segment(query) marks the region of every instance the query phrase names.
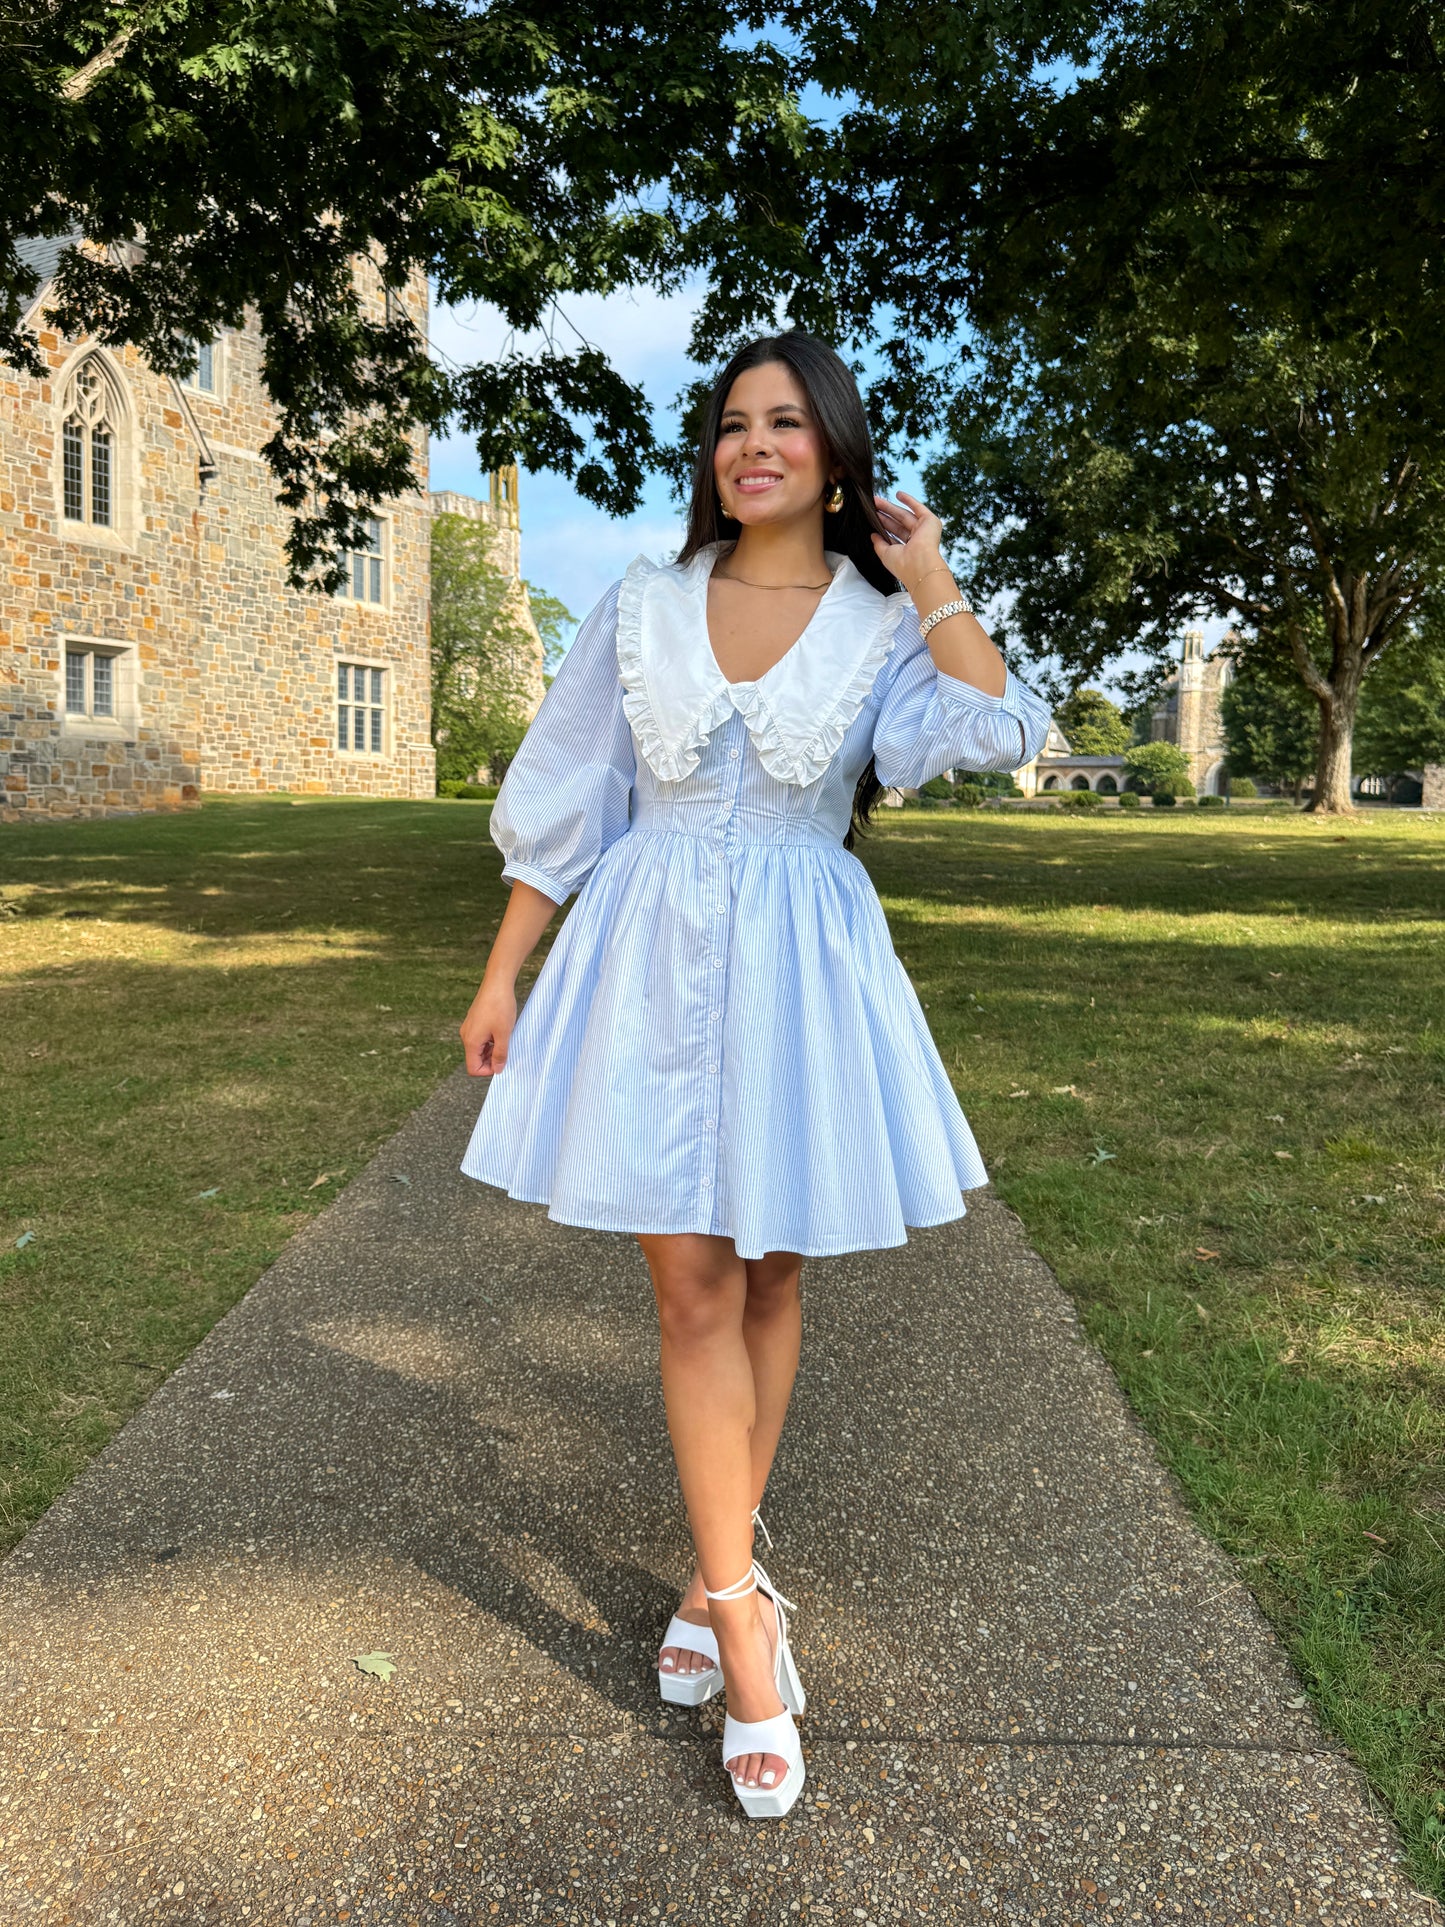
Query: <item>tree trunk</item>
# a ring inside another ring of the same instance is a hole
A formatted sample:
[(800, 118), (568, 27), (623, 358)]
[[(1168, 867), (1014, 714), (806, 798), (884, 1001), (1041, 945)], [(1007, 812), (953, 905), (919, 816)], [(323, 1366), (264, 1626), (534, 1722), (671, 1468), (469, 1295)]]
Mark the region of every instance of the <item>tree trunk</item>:
[(1353, 735), (1364, 671), (1364, 634), (1356, 632), (1363, 629), (1364, 603), (1363, 593), (1347, 599), (1345, 607), (1327, 605), (1327, 626), (1334, 628), (1332, 672), (1328, 682), (1313, 686), (1320, 705), (1320, 729), (1313, 796), (1307, 807), (1312, 814), (1353, 814), (1356, 808), (1351, 793)]
[(1321, 704), (1321, 730), (1313, 796), (1308, 808), (1312, 813), (1337, 814), (1353, 812), (1355, 808), (1350, 788), (1352, 765), (1353, 709), (1347, 718), (1341, 715), (1342, 706), (1337, 698), (1332, 702)]

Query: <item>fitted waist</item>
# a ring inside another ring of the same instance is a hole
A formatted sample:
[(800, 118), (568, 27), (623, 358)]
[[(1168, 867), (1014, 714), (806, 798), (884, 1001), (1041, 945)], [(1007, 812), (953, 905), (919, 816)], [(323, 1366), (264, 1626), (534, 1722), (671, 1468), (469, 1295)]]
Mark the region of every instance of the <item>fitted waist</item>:
[(802, 817), (790, 817), (745, 807), (641, 803), (627, 833), (655, 837), (681, 837), (708, 842), (766, 846), (801, 846), (816, 849), (841, 851), (846, 824), (840, 829), (828, 823)]

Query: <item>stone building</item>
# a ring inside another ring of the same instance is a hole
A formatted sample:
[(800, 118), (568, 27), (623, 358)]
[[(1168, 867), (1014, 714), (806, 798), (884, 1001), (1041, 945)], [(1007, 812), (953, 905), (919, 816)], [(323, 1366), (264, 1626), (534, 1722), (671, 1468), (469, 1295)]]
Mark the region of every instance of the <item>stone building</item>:
[[(1165, 681), (1162, 695), (1151, 713), (1149, 740), (1174, 742), (1189, 758), (1188, 774), (1199, 794), (1223, 792), (1225, 746), (1220, 697), (1234, 670), (1230, 659), (1218, 649), (1206, 659), (1201, 630), (1184, 631), (1179, 662)], [(1060, 727), (1053, 722), (1043, 748), (1033, 761), (1014, 772), (1014, 779), (1027, 795), (1086, 788), (1114, 796), (1125, 786), (1123, 755), (1083, 755), (1074, 753)]]
[(1075, 753), (1056, 720), (1051, 722), (1044, 746), (1033, 760), (1014, 773), (1014, 779), (1028, 796), (1071, 789), (1096, 789), (1100, 794), (1114, 795), (1123, 787), (1122, 756)]
[[(192, 806), (204, 790), (430, 797), (434, 792), (428, 637), (430, 509), (424, 492), (387, 503), (372, 521), (369, 551), (354, 555), (344, 593), (334, 597), (288, 588), (283, 548), (288, 522), (260, 450), (274, 428), (262, 382), (260, 336), (251, 326), (199, 347), (193, 374), (184, 382), (157, 375), (135, 351), (64, 339), (42, 326), (39, 336), (49, 368), (44, 380), (0, 370), (0, 523), (6, 555), (0, 606), (0, 820)], [(51, 274), (61, 242), (32, 244), (31, 265)], [(421, 328), (428, 321), (422, 284), (402, 298)], [(418, 437), (415, 463), (425, 484), (426, 442)], [(378, 279), (370, 295), (379, 313), (388, 299)]]
[(1198, 794), (1223, 793), (1226, 746), (1221, 710), (1221, 694), (1233, 676), (1233, 662), (1221, 648), (1204, 657), (1202, 631), (1190, 628), (1184, 632), (1180, 660), (1164, 684), (1163, 695), (1152, 711), (1149, 740), (1174, 743), (1189, 758), (1188, 774)]

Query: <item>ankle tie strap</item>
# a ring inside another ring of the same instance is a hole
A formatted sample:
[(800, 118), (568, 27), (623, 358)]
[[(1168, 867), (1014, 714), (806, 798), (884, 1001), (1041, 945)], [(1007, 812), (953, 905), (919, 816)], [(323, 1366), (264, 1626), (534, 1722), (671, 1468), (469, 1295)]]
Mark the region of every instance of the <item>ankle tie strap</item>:
[(769, 1550), (773, 1550), (773, 1542), (769, 1532), (761, 1516), (760, 1508), (754, 1508), (751, 1516), (754, 1524), (761, 1533)]
[(757, 1588), (757, 1569), (754, 1565), (743, 1578), (722, 1589), (715, 1591), (704, 1587), (705, 1596), (711, 1599), (732, 1599), (741, 1598)]

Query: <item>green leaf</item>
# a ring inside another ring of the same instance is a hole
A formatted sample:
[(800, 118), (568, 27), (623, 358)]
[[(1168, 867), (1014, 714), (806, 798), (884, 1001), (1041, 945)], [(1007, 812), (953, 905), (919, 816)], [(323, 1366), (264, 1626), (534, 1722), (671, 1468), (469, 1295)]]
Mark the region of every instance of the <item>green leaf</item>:
[(356, 1657), (354, 1663), (359, 1670), (366, 1674), (377, 1677), (384, 1681), (389, 1681), (396, 1669), (392, 1655), (382, 1652), (371, 1652)]

